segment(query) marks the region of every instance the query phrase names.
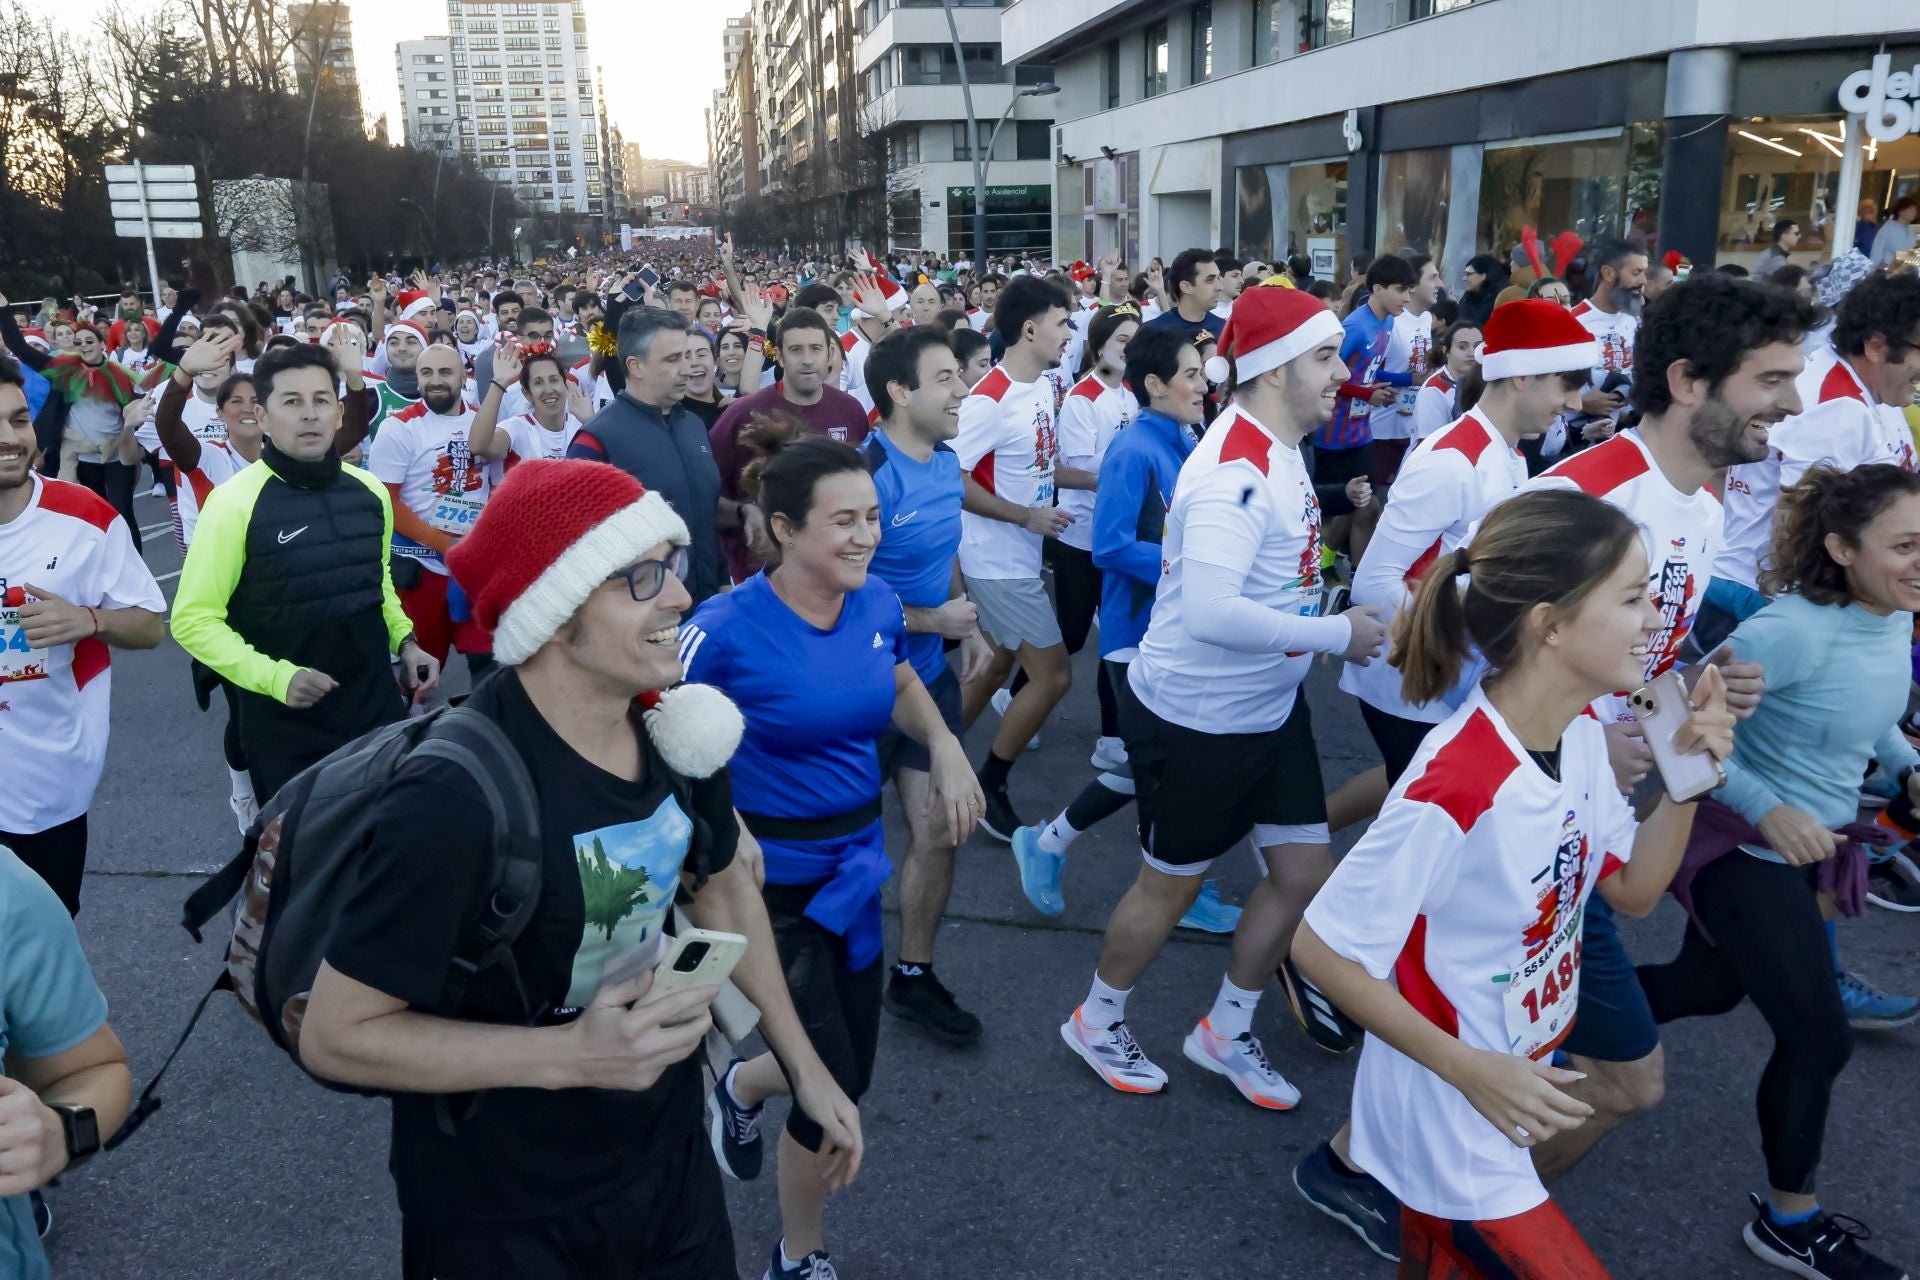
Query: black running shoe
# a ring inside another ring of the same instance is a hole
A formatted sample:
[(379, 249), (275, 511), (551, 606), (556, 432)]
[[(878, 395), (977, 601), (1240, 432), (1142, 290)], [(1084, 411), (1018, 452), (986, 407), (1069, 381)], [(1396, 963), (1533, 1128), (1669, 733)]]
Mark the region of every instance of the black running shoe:
[(917, 966), (921, 972), (912, 976), (905, 975), (897, 967), (892, 971), (883, 998), (883, 1006), (892, 1015), (917, 1026), (934, 1039), (951, 1046), (967, 1046), (979, 1041), (983, 1025), (977, 1016), (959, 1007), (953, 995), (937, 978), (929, 967)]
[(709, 1134), (714, 1152), (724, 1172), (735, 1180), (748, 1181), (757, 1178), (762, 1168), (764, 1148), (760, 1127), (764, 1104), (749, 1109), (742, 1106), (734, 1099), (728, 1085), (742, 1061), (736, 1058), (711, 1093), (709, 1101)]
[(1329, 998), (1300, 974), (1291, 958), (1286, 957), (1276, 972), (1276, 976), (1301, 1027), (1316, 1045), (1334, 1053), (1349, 1053), (1360, 1041), (1362, 1030), (1336, 1008)]
[(1750, 1198), (1758, 1210), (1756, 1219), (1742, 1230), (1747, 1247), (1760, 1259), (1776, 1267), (1811, 1280), (1908, 1280), (1908, 1272), (1867, 1251), (1861, 1244), (1873, 1234), (1866, 1226), (1851, 1218), (1820, 1212), (1806, 1223), (1783, 1225), (1774, 1222), (1762, 1197), (1751, 1194)]
[(1011, 844), (1014, 833), (1026, 824), (1014, 810), (1005, 788), (985, 791), (986, 807), (978, 825), (989, 834), (1004, 843)]

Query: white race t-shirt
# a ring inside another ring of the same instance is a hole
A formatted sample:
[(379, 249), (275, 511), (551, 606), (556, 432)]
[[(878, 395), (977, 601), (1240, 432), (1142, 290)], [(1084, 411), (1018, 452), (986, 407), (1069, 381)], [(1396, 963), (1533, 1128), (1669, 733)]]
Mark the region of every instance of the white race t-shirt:
[(1457, 389), (1453, 377), (1445, 368), (1432, 372), (1419, 387), (1416, 393), (1410, 427), (1410, 439), (1415, 445), (1459, 417)]
[(1758, 590), (1758, 574), (1769, 566), (1773, 516), (1781, 488), (1798, 482), (1812, 465), (1823, 464), (1847, 471), (1869, 463), (1888, 463), (1912, 472), (1917, 469), (1913, 438), (1899, 409), (1879, 403), (1848, 362), (1829, 346), (1811, 358), (1796, 383), (1804, 411), (1777, 424), (1770, 432), (1768, 458), (1730, 468), (1726, 487), (1724, 543), (1713, 564), (1712, 574)]
[[(1459, 710), (1429, 733), (1373, 824), (1308, 905), (1304, 920), (1334, 952), (1364, 967), (1375, 979), (1395, 981), (1402, 996), (1431, 1023), (1471, 1048), (1544, 1060), (1572, 1026), (1578, 998), (1582, 915), (1596, 883), (1631, 858), (1634, 822), (1609, 766), (1602, 729), (1588, 717), (1577, 717), (1561, 738), (1558, 783), (1531, 758), (1478, 687)], [(1531, 1210), (1548, 1198), (1527, 1151), (1504, 1138), (1453, 1086), (1374, 1035), (1364, 1041), (1351, 1104), (1353, 1158), (1414, 1211), (1452, 1220), (1499, 1220)]]
[(1407, 373), (1411, 380), (1408, 386), (1395, 388), (1396, 398), (1390, 409), (1372, 413), (1369, 419), (1374, 439), (1406, 439), (1411, 437), (1413, 429), (1413, 414), (1417, 397), (1428, 370), (1428, 360), (1432, 345), (1432, 311), (1415, 315), (1410, 311), (1402, 311), (1392, 322), (1387, 353), (1382, 368), (1384, 372)]
[[(1411, 451), (1400, 472), (1371, 541), (1355, 571), (1351, 594), (1352, 605), (1383, 605), (1383, 621), (1389, 622), (1411, 602), (1413, 590), (1438, 556), (1453, 551), (1485, 513), (1527, 481), (1525, 460), (1476, 409), (1423, 441)], [(1338, 686), (1376, 708), (1404, 719), (1436, 724), (1446, 719), (1452, 710), (1447, 699), (1416, 706), (1402, 696), (1402, 671), (1388, 664), (1384, 652), (1367, 665), (1346, 664)]]
[[(1091, 371), (1068, 391), (1059, 413), (1059, 464), (1097, 474), (1102, 459), (1116, 434), (1133, 420), (1139, 408), (1135, 397), (1121, 386), (1109, 387)], [(1074, 517), (1074, 523), (1058, 535), (1059, 542), (1091, 553), (1095, 490), (1059, 488), (1058, 505)]]
[(207, 497), (215, 487), (236, 475), (248, 465), (224, 440), (202, 442), (199, 459), (194, 468), (186, 469), (174, 464), (176, 480), (172, 514), (177, 543), (184, 554), (189, 548), (199, 513)]
[[(1055, 381), (1044, 375), (1031, 383), (1015, 383), (1000, 365), (995, 367), (970, 392), (960, 408), (958, 433), (951, 445), (963, 467), (983, 489), (1021, 507), (1055, 505), (1054, 470), (1059, 452), (1055, 421)], [(1042, 537), (1026, 528), (963, 511), (960, 563), (965, 576), (984, 580), (1037, 579), (1041, 573)]]
[[(1529, 482), (1528, 487), (1571, 487), (1601, 498), (1628, 514), (1639, 525), (1650, 566), (1649, 593), (1662, 622), (1649, 643), (1644, 679), (1650, 681), (1673, 667), (1696, 617), (1719, 546), (1724, 521), (1720, 501), (1706, 488), (1684, 495), (1667, 479), (1635, 430), (1628, 430), (1559, 464)], [(1608, 721), (1632, 720), (1624, 692), (1596, 701), (1594, 711)]]
[(107, 644), (94, 636), (40, 650), (29, 646), (19, 615), (28, 582), (75, 605), (109, 609), (139, 607), (161, 613), (167, 607), (156, 581), (135, 548), (125, 523), (106, 501), (84, 487), (31, 474), (32, 495), (20, 515), (0, 526), (0, 741), (7, 745), (8, 781), (0, 790), (0, 829), (30, 835), (68, 821), (88, 811), (101, 774), (109, 736), (110, 670)]
[[(197, 390), (186, 396), (181, 409), (181, 421), (200, 442), (225, 441), (227, 433), (226, 427), (213, 400), (202, 400)], [(136, 429), (135, 439), (143, 448), (164, 458), (166, 453), (157, 431), (157, 409), (164, 386), (150, 395), (146, 420)]]
[(500, 422), (499, 429), (508, 434), (509, 452), (502, 462), (502, 474), (512, 469), (518, 462), (531, 459), (564, 460), (567, 447), (583, 424), (569, 413), (560, 431), (549, 431), (530, 414), (522, 414)]
[[(406, 507), (435, 530), (459, 537), (471, 531), (490, 493), (490, 466), (470, 450), (469, 434), (474, 412), (463, 405), (456, 415), (434, 414), (422, 401), (388, 417), (373, 445), (367, 464), (373, 475), (384, 483), (399, 486), (399, 497)], [(448, 572), (440, 553), (396, 534), (393, 553), (416, 558), (424, 568), (443, 575)]]
[(1238, 406), (1231, 406), (1214, 422), (1180, 470), (1168, 514), (1163, 542), (1163, 569), (1147, 632), (1129, 669), (1130, 685), (1143, 704), (1160, 718), (1202, 732), (1219, 734), (1264, 732), (1279, 728), (1291, 714), (1296, 690), (1311, 668), (1311, 651), (1241, 651), (1196, 639), (1190, 628), (1183, 578), (1189, 559), (1244, 573), (1241, 598), (1278, 613), (1317, 618), (1321, 597), (1321, 510), (1298, 449), (1280, 444), (1267, 429)]
[(839, 336), (845, 358), (839, 388), (857, 399), (864, 409), (871, 411), (874, 407), (872, 397), (867, 387), (864, 372), (865, 363), (873, 345), (858, 329), (851, 329)]
[(1630, 379), (1633, 371), (1633, 354), (1640, 318), (1624, 311), (1608, 313), (1592, 305), (1591, 301), (1582, 301), (1570, 312), (1593, 336), (1600, 346), (1601, 361), (1591, 372), (1592, 385), (1597, 388), (1604, 382), (1608, 373), (1619, 373)]

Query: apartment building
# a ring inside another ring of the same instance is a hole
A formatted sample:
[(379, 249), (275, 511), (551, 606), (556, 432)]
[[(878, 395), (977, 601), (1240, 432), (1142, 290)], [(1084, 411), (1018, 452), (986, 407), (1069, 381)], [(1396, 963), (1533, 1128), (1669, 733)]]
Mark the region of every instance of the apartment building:
[(442, 36), (396, 43), (396, 65), (405, 143), (420, 151), (457, 147), (450, 41)]
[(488, 176), (511, 188), (523, 206), (564, 217), (603, 219), (608, 211), (606, 129), (600, 117), (594, 65), (590, 57), (585, 0), (447, 0), (448, 36), (453, 81), (455, 121), (461, 150)]
[(345, 5), (320, 0), (314, 3), (291, 3), (285, 9), (290, 39), (290, 50), (298, 93), (306, 95), (313, 91), (315, 70), (319, 71), (321, 89), (351, 98), (356, 114), (359, 110), (359, 85), (353, 49), (350, 12)]
[(1054, 64), (1059, 86), (1052, 154), (1054, 256), (1087, 259), (1116, 248), (1130, 264), (1195, 245), (1233, 245), (1248, 256), (1312, 255), (1318, 275), (1338, 275), (1353, 250), (1433, 252), (1453, 286), (1475, 251), (1511, 252), (1531, 226), (1543, 244), (1569, 230), (1582, 240), (1620, 234), (1704, 264), (1757, 257), (1776, 218), (1797, 218), (1806, 230), (1795, 258), (1810, 262), (1851, 246), (1859, 201), (1889, 202), (1920, 187), (1920, 138), (1913, 135), (1916, 75), (1898, 75), (1920, 64), (1920, 9), (1907, 0), (1617, 0), (1603, 9), (1548, 0), (1015, 0), (1002, 14), (1003, 60)]

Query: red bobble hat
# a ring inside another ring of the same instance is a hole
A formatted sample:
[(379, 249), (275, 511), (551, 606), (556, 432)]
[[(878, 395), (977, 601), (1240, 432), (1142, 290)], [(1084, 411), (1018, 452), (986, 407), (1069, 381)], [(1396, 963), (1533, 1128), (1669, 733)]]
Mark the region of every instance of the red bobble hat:
[(1545, 299), (1527, 299), (1510, 302), (1495, 309), (1483, 329), (1483, 340), (1477, 352), (1483, 378), (1489, 382), (1512, 377), (1578, 371), (1592, 368), (1600, 364), (1600, 350), (1594, 338), (1566, 308)]
[[(545, 645), (612, 573), (632, 563), (662, 541), (684, 547), (690, 540), (687, 526), (659, 494), (647, 491), (627, 472), (600, 462), (532, 460), (519, 463), (491, 497), (471, 532), (445, 554), (448, 569), (469, 597), (476, 619), (492, 631), (496, 659), (509, 664), (521, 663)], [(641, 694), (649, 736), (669, 767), (686, 777), (707, 777), (726, 763), (737, 746), (744, 726), (739, 711), (725, 695), (710, 686), (684, 684)]]
[(1226, 357), (1231, 357), (1234, 377), (1245, 383), (1302, 355), (1330, 339), (1338, 341), (1344, 337), (1344, 329), (1322, 300), (1303, 291), (1255, 286), (1239, 295), (1218, 343), (1218, 354), (1206, 361), (1206, 375), (1210, 382), (1225, 383), (1229, 370)]

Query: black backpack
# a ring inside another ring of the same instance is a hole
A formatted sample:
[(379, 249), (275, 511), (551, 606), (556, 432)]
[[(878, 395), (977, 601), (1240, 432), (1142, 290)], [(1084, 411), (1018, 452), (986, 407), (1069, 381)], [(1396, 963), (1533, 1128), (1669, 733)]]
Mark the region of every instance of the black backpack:
[[(199, 942), (202, 928), (237, 895), (241, 897), (223, 971), (201, 1000), (176, 1044), (114, 1142), (122, 1142), (161, 1104), (155, 1090), (215, 993), (229, 989), (297, 1065), (300, 1027), (310, 992), (347, 897), (356, 887), (358, 862), (368, 846), (379, 798), (404, 763), (416, 757), (436, 757), (462, 768), (487, 801), (493, 833), (491, 890), (485, 907), (452, 962), (436, 1013), (451, 1016), (458, 1009), (473, 975), (494, 964), (505, 964), (517, 989), (521, 986), (511, 949), (537, 905), (543, 883), (538, 807), (532, 781), (518, 752), (492, 720), (474, 708), (447, 707), (376, 729), (346, 744), (291, 779), (264, 806), (237, 855), (188, 898), (181, 923)], [(312, 1077), (331, 1090), (378, 1093)]]

